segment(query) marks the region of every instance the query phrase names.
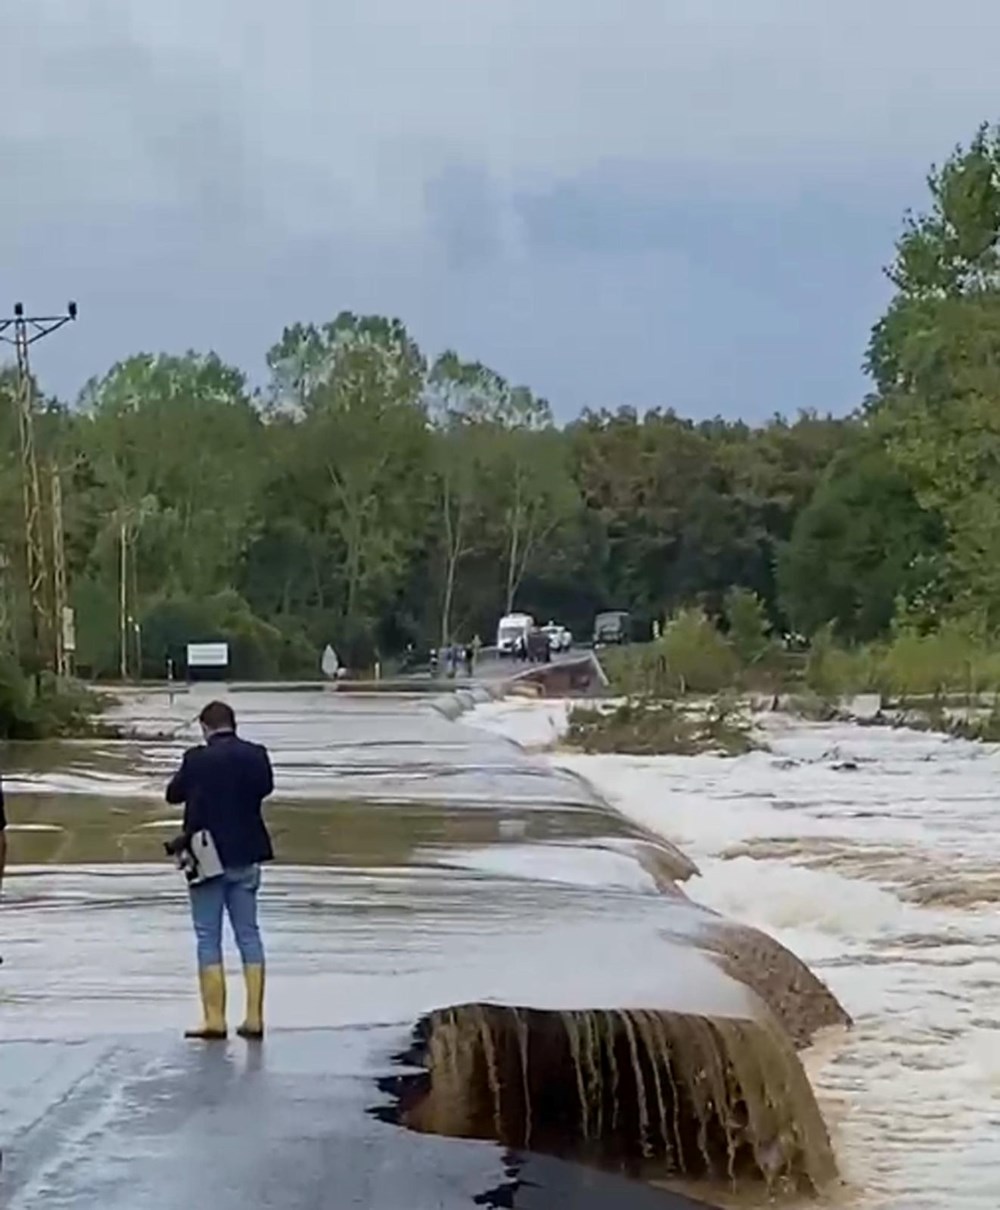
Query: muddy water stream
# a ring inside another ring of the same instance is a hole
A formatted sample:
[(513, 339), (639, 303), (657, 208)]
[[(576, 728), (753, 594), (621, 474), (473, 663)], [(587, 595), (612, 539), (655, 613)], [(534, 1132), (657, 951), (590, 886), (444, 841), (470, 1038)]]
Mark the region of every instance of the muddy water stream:
[[(278, 788), (269, 812), (281, 861), (267, 873), (262, 908), (269, 947), (271, 1029), (401, 1026), (411, 1039), (410, 1075), (397, 1085), (401, 1121), (415, 1129), (567, 1154), (653, 1176), (715, 1177), (705, 1188), (739, 1188), (745, 1205), (765, 1204), (768, 1190), (829, 1188), (834, 1172), (826, 1132), (793, 1047), (840, 1017), (839, 1006), (796, 960), (759, 934), (733, 927), (686, 898), (676, 883), (693, 872), (683, 853), (612, 810), (583, 779), (505, 739), (445, 718), (428, 699), (301, 692), (245, 692), (233, 696), (244, 734), (269, 744)], [(183, 885), (162, 856), (162, 841), (177, 828), (178, 815), (162, 803), (162, 783), (193, 736), (192, 720), (204, 696), (132, 695), (116, 712), (118, 719), (168, 738), (8, 747), (2, 755), (10, 798), (12, 869), (0, 924), (0, 1042), (55, 1042), (180, 1030), (194, 1010), (191, 943)], [(0, 1125), (17, 1127), (19, 1107), (5, 1100), (0, 1079)]]
[[(628, 817), (681, 845), (698, 863), (701, 873), (684, 887), (694, 899), (770, 932), (807, 960), (856, 1019), (853, 1030), (826, 1039), (807, 1060), (848, 1184), (841, 1205), (911, 1210), (992, 1210), (1000, 1204), (1000, 916), (1000, 749), (932, 735), (844, 725), (813, 725), (772, 718), (762, 724), (771, 750), (729, 760), (714, 757), (638, 759), (555, 754), (554, 764), (583, 774)], [(560, 707), (507, 705), (486, 708), (477, 721), (531, 743), (549, 743), (561, 724)]]

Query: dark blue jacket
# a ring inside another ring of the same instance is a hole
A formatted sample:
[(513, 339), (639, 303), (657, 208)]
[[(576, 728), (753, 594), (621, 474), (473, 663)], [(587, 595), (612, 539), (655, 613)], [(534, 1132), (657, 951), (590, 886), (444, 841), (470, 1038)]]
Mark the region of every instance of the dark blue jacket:
[(166, 788), (167, 803), (185, 805), (183, 828), (186, 836), (205, 828), (211, 833), (223, 865), (227, 868), (240, 868), (273, 859), (272, 843), (262, 816), (262, 802), (273, 792), (273, 774), (266, 748), (241, 739), (231, 732), (211, 735), (206, 744), (187, 751), (178, 770)]

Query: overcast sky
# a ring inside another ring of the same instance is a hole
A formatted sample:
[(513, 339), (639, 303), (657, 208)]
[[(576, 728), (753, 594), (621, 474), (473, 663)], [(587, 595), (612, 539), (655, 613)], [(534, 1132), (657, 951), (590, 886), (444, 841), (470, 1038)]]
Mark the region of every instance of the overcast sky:
[(848, 411), (866, 390), (859, 367), (868, 330), (887, 297), (882, 272), (906, 206), (923, 204), (925, 170), (985, 119), (1000, 118), (1000, 5), (991, 0), (456, 0), (35, 0), (5, 7), (0, 53), (5, 102), (0, 135), (0, 310), (17, 298), (43, 312), (76, 297), (81, 321), (37, 350), (44, 385), (73, 397), (85, 379), (130, 352), (213, 348), (260, 379), (265, 350), (288, 321), (327, 319), (343, 308), (401, 315), (431, 356), (450, 345), (547, 395), (564, 418), (589, 405), (669, 405), (691, 415), (765, 416), (802, 407)]

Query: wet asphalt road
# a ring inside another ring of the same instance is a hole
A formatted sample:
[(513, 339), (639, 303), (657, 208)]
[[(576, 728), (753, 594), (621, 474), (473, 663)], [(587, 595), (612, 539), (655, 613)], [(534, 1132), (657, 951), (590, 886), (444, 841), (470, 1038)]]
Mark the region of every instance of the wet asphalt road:
[(10, 1044), (2, 1049), (3, 1081), (15, 1107), (7, 1118), (17, 1137), (7, 1145), (0, 1185), (0, 1204), (7, 1210), (99, 1207), (103, 1210), (174, 1210), (203, 1205), (218, 1210), (463, 1210), (473, 1206), (535, 1210), (695, 1210), (698, 1203), (553, 1158), (511, 1154), (494, 1145), (413, 1134), (379, 1119), (388, 1102), (375, 1081), (404, 1037), (400, 1030), (380, 1028), (290, 1032), (272, 1036), (262, 1047), (170, 1043), (159, 1037), (73, 1045)]
[[(424, 701), (344, 701), (338, 694), (239, 695), (234, 699), (247, 733), (270, 744), (280, 784), (273, 819), (285, 865), (268, 871), (262, 912), (274, 959), (269, 1008), (273, 1029), (263, 1047), (190, 1045), (178, 1038), (195, 1005), (184, 891), (160, 854), (162, 838), (176, 824), (161, 805), (162, 781), (189, 739), (57, 745), (7, 752), (14, 864), (0, 913), (0, 1126), (2, 1210), (169, 1208), (449, 1210), (472, 1206), (542, 1210), (687, 1210), (696, 1203), (548, 1157), (512, 1157), (493, 1144), (418, 1136), (378, 1117), (388, 1100), (379, 1089), (419, 1014), (435, 1006), (480, 998), (547, 1007), (648, 1004), (743, 1015), (743, 993), (692, 947), (674, 948), (658, 934), (679, 927), (692, 911), (663, 898), (628, 853), (629, 829), (574, 778), (554, 776), (514, 746), (444, 719)], [(197, 702), (156, 698), (129, 703), (127, 712), (156, 728), (189, 718)], [(656, 963), (633, 960), (656, 951)]]

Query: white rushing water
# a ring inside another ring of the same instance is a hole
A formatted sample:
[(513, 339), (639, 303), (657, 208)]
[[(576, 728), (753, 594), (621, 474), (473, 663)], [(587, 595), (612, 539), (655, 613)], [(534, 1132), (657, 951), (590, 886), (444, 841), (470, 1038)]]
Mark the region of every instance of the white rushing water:
[[(762, 725), (769, 750), (737, 758), (584, 756), (554, 751), (550, 759), (585, 776), (623, 814), (680, 845), (698, 864), (702, 873), (685, 887), (692, 898), (767, 931), (797, 953), (824, 979), (856, 1020), (848, 1034), (821, 1044), (806, 1061), (832, 1132), (847, 1183), (843, 1206), (897, 1210), (995, 1210), (1000, 1204), (1000, 860), (1000, 749), (932, 735), (838, 724), (818, 726), (771, 716)], [(562, 704), (511, 702), (482, 708), (473, 721), (532, 747), (550, 746), (566, 713)]]

